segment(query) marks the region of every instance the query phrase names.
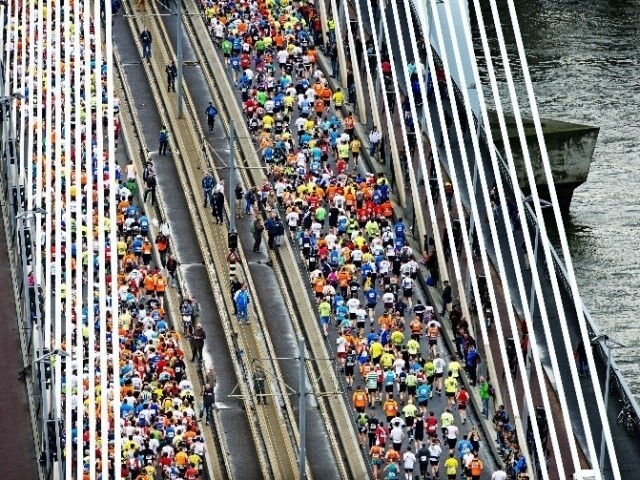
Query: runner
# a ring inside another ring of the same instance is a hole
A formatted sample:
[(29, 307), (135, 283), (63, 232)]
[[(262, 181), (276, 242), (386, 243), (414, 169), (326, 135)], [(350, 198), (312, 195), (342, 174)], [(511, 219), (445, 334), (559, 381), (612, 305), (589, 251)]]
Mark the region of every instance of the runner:
[(445, 472), (447, 475), (448, 480), (455, 480), (458, 472), (459, 464), (453, 452), (451, 452), (448, 457), (444, 464)]
[(358, 413), (364, 413), (367, 402), (367, 394), (363, 391), (361, 386), (357, 386), (357, 387), (353, 395), (353, 403), (354, 407)]
[(448, 400), (448, 404), (451, 408), (455, 403), (455, 399), (458, 389), (458, 383), (457, 379), (453, 376), (454, 372), (450, 370), (448, 373), (448, 377), (445, 379), (444, 384), (445, 394)]
[(459, 391), (457, 392), (456, 397), (458, 412), (461, 419), (462, 424), (466, 424), (467, 415), (466, 411), (469, 400), (469, 395), (464, 386), (461, 386)]
[(412, 451), (411, 447), (408, 447), (406, 451), (403, 456), (403, 467), (405, 474), (405, 480), (412, 480), (412, 475), (414, 470), (414, 466), (417, 460), (415, 455)]

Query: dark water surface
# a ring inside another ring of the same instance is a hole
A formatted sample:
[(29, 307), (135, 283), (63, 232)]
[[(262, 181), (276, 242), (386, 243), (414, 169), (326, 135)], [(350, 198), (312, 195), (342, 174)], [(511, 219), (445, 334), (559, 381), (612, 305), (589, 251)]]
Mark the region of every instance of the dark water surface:
[[(640, 398), (640, 355), (638, 349), (640, 338), (640, 240), (640, 0), (594, 0), (588, 1), (552, 0), (519, 0), (515, 4), (540, 116), (600, 126), (600, 136), (587, 182), (576, 191), (572, 204), (570, 217), (565, 226), (581, 294), (601, 330), (627, 344), (629, 348), (615, 350), (615, 355), (622, 372), (636, 394)], [(497, 0), (520, 101), (527, 111), (526, 93), (513, 34), (506, 0)], [(497, 73), (501, 86), (503, 107), (508, 101), (504, 72), (499, 67)], [(489, 30), (489, 36), (494, 58), (499, 54), (495, 31)], [(487, 25), (493, 21), (488, 3), (483, 1), (483, 16)], [(481, 48), (476, 48), (476, 54), (481, 56)]]

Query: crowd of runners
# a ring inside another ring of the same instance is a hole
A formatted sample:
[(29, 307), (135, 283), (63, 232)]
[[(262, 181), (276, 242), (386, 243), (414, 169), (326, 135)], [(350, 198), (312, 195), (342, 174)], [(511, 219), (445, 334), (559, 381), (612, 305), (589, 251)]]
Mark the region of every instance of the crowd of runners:
[[(266, 230), (269, 248), (277, 248), (287, 228), (305, 263), (317, 302), (321, 330), (336, 351), (345, 387), (351, 394), (362, 448), (367, 452), (376, 478), (437, 478), (441, 472), (451, 480), (461, 474), (478, 480), (486, 469), (478, 453), (483, 439), (475, 425), (470, 427), (466, 413), (471, 394), (480, 397), (485, 418), (492, 418), (499, 428), (502, 445), (507, 435), (505, 455), (511, 464), (520, 458), (516, 446), (508, 443), (513, 430), (503, 406), (494, 417), (489, 407), (494, 388), (481, 377), (476, 378), (476, 367), (481, 361), (466, 321), (448, 297), (443, 304), (440, 319), (447, 316), (456, 334), (457, 356), (445, 355), (441, 327), (433, 307), (417, 292), (419, 258), (434, 270), (437, 263), (414, 252), (407, 242), (410, 231), (404, 220), (395, 217), (387, 178), (367, 172), (360, 160), (364, 147), (355, 134), (355, 120), (349, 107), (350, 96), (339, 88), (333, 90), (318, 65), (319, 49), (335, 50), (335, 24), (329, 15), (329, 44), (323, 45), (321, 18), (311, 3), (267, 0), (254, 2), (203, 1), (202, 6), (213, 40), (218, 44), (231, 79), (238, 89), (247, 123), (270, 174), (259, 188), (237, 193), (236, 199), (244, 202), (243, 212), (256, 216), (251, 228), (256, 239), (253, 251), (260, 251), (262, 232)], [(381, 138), (376, 126), (370, 133), (369, 153), (373, 155)], [(464, 371), (478, 392), (468, 392), (459, 380)], [(211, 125), (218, 111), (209, 104), (205, 112)], [(488, 472), (497, 480), (508, 477), (506, 471)]]
[[(186, 362), (199, 360), (206, 335), (199, 321), (199, 304), (195, 298), (184, 297), (180, 307), (182, 322), (181, 332), (174, 328), (166, 315), (165, 294), (174, 282), (172, 275), (175, 271), (175, 260), (170, 254), (170, 241), (168, 236), (161, 232), (154, 238), (150, 238), (149, 221), (144, 212), (141, 192), (137, 195), (142, 177), (146, 180), (155, 175), (152, 163), (148, 163), (141, 176), (130, 161), (123, 169), (118, 178), (118, 218), (117, 225), (119, 238), (116, 250), (118, 256), (119, 328), (121, 368), (121, 398), (120, 419), (122, 431), (123, 477), (135, 480), (143, 480), (159, 478), (193, 480), (201, 478), (206, 446), (198, 420), (209, 425), (211, 409), (214, 403), (213, 385), (207, 384), (202, 390), (188, 378)], [(187, 358), (183, 348), (187, 338), (191, 340), (192, 358)], [(196, 410), (195, 397), (201, 398), (201, 410)], [(154, 261), (154, 248), (159, 261)]]
[[(164, 297), (170, 282), (171, 262), (169, 238), (162, 234), (150, 239), (149, 222), (142, 204), (142, 176), (126, 158), (121, 147), (114, 159), (108, 155), (109, 137), (114, 137), (117, 149), (120, 126), (117, 102), (107, 94), (107, 64), (101, 67), (101, 77), (93, 77), (96, 97), (89, 98), (84, 87), (76, 84), (76, 79), (93, 73), (85, 71), (87, 63), (77, 61), (74, 66), (82, 71), (75, 77), (73, 69), (62, 69), (58, 82), (69, 87), (69, 96), (79, 89), (82, 103), (74, 106), (71, 125), (62, 125), (72, 143), (68, 152), (66, 142), (61, 143), (63, 157), (72, 158), (73, 151), (80, 149), (84, 152), (80, 175), (65, 173), (64, 162), (45, 161), (40, 150), (34, 141), (34, 167), (55, 169), (52, 176), (64, 178), (60, 200), (65, 201), (65, 189), (70, 189), (72, 202), (57, 212), (51, 212), (53, 229), (62, 229), (63, 238), (62, 251), (51, 251), (65, 265), (66, 256), (71, 256), (72, 271), (60, 270), (62, 285), (70, 275), (74, 283), (71, 291), (52, 292), (60, 297), (63, 307), (70, 301), (74, 331), (71, 345), (61, 344), (54, 347), (76, 353), (81, 341), (84, 353), (94, 350), (97, 356), (109, 353), (101, 350), (100, 329), (107, 329), (108, 351), (116, 340), (120, 346), (120, 358), (108, 361), (108, 369), (119, 368), (121, 412), (109, 412), (110, 433), (108, 438), (96, 438), (96, 472), (102, 471), (102, 462), (107, 462), (111, 477), (115, 479), (115, 470), (119, 469), (123, 477), (133, 480), (147, 480), (159, 478), (193, 480), (200, 478), (206, 448), (198, 421), (203, 412), (196, 412), (195, 399), (199, 396), (208, 414), (213, 401), (212, 388), (197, 389), (187, 376), (183, 343), (167, 317)], [(84, 478), (91, 478), (90, 439), (94, 434), (89, 429), (89, 410), (95, 404), (96, 422), (100, 424), (101, 402), (106, 401), (113, 405), (115, 391), (113, 384), (99, 388), (90, 397), (88, 364), (85, 358), (83, 373), (63, 362), (61, 410), (77, 410), (76, 393), (81, 382), (84, 387), (84, 418), (77, 423), (75, 416), (72, 431), (62, 438), (62, 454), (82, 455)], [(104, 192), (105, 230), (117, 229), (118, 241), (113, 246), (106, 234), (104, 244), (100, 244), (97, 227), (90, 231), (85, 224), (65, 224), (60, 212), (83, 209), (84, 218), (96, 218)], [(65, 31), (82, 24), (85, 13), (76, 14), (71, 9), (71, 23), (64, 22), (64, 9), (54, 7), (51, 11), (52, 28), (57, 34), (42, 32), (49, 39), (36, 54), (50, 55), (58, 40), (73, 34)], [(19, 18), (4, 24), (7, 51), (10, 57), (9, 72), (21, 65), (22, 43), (30, 44), (39, 35), (23, 35), (24, 29), (11, 26), (30, 24)], [(79, 120), (92, 116), (93, 126), (101, 121), (104, 128), (104, 151), (99, 151), (96, 137), (82, 137), (82, 144), (75, 143), (74, 128), (83, 128)], [(113, 288), (117, 288), (119, 317), (114, 318), (114, 306), (107, 300), (107, 310), (100, 310), (98, 285), (112, 286), (109, 278), (114, 278)], [(81, 269), (84, 295), (88, 300), (80, 312), (76, 306), (76, 269)], [(93, 236), (94, 253), (103, 248), (106, 258), (104, 270), (99, 266), (99, 257), (86, 250), (89, 236)], [(83, 35), (74, 51), (93, 49), (101, 43)], [(45, 95), (35, 81), (33, 91), (25, 90), (23, 103)], [(109, 218), (111, 191), (115, 195), (117, 218)], [(87, 292), (90, 261), (94, 266), (93, 292)], [(114, 465), (114, 448), (122, 448), (122, 465)], [(116, 117), (114, 130), (110, 131), (107, 112), (111, 107)], [(109, 442), (109, 458), (101, 458), (101, 442)], [(154, 176), (153, 165), (148, 163), (144, 173), (145, 180)], [(95, 384), (100, 386), (100, 362), (95, 363)], [(111, 254), (117, 255), (117, 272), (110, 271)], [(56, 132), (44, 141), (52, 141), (52, 149), (62, 132)], [(121, 429), (121, 445), (115, 445), (115, 428)], [(45, 11), (34, 6), (27, 11), (36, 16)], [(65, 403), (68, 389), (73, 393), (71, 406)], [(99, 192), (98, 177), (104, 179), (105, 191)], [(47, 107), (54, 109), (64, 104), (63, 98)], [(91, 344), (89, 330), (95, 328), (95, 344)], [(94, 324), (89, 323), (89, 308), (94, 312)], [(191, 335), (198, 344), (198, 327)], [(61, 44), (62, 56), (70, 45)], [(159, 263), (154, 262), (154, 249), (158, 252)], [(90, 175), (93, 179), (91, 191), (87, 179)], [(18, 67), (19, 82), (24, 71)], [(36, 168), (32, 184), (36, 187)], [(34, 130), (47, 125), (34, 125)], [(81, 241), (83, 252), (76, 244)], [(154, 194), (148, 199), (155, 203)], [(35, 107), (30, 113), (36, 117)]]
[[(509, 442), (513, 429), (503, 408), (490, 412), (491, 386), (481, 377), (475, 379), (475, 369), (481, 361), (465, 321), (456, 308), (445, 314), (460, 338), (457, 357), (444, 354), (442, 328), (432, 306), (419, 295), (416, 282), (420, 265), (407, 241), (410, 231), (402, 219), (395, 218), (386, 177), (367, 173), (359, 159), (364, 148), (355, 133), (355, 121), (348, 106), (349, 93), (332, 89), (317, 65), (319, 48), (324, 48), (319, 14), (309, 2), (262, 0), (255, 2), (203, 2), (203, 9), (240, 93), (249, 128), (271, 173), (261, 188), (243, 193), (247, 213), (256, 214), (255, 227), (267, 229), (270, 248), (277, 248), (286, 224), (307, 266), (318, 307), (322, 331), (336, 349), (346, 388), (351, 390), (361, 445), (368, 453), (376, 478), (410, 478), (414, 474), (437, 478), (440, 472), (452, 479), (463, 473), (474, 480), (481, 477), (484, 468), (478, 454), (483, 437), (474, 426), (467, 430), (470, 395), (479, 395), (485, 417), (494, 417), (505, 453), (520, 470), (524, 469), (516, 447)], [(150, 162), (142, 175), (130, 162), (117, 167), (117, 178), (109, 178), (108, 162), (116, 162), (91, 139), (73, 147), (104, 157), (105, 169), (98, 172), (97, 162), (87, 162), (83, 175), (102, 176), (116, 190), (118, 243), (103, 246), (109, 254), (114, 248), (118, 261), (117, 283), (120, 317), (96, 309), (97, 303), (73, 314), (86, 351), (100, 346), (89, 344), (87, 308), (93, 308), (110, 331), (117, 328), (120, 347), (121, 410), (115, 428), (121, 428), (123, 465), (111, 465), (133, 480), (152, 478), (199, 479), (205, 451), (194, 400), (202, 396), (207, 414), (213, 402), (211, 388), (199, 391), (186, 376), (185, 352), (165, 312), (164, 298), (172, 270), (169, 237), (149, 238), (149, 221), (140, 202), (141, 188), (155, 188), (153, 166)], [(184, 333), (200, 341), (205, 339), (197, 326), (197, 303), (187, 298), (181, 308)], [(76, 117), (90, 116), (107, 127), (106, 108), (112, 108), (112, 101), (103, 90), (102, 108), (77, 106)], [(86, 192), (86, 184), (71, 186), (78, 198), (73, 205), (96, 209), (97, 182), (93, 182), (94, 192)], [(85, 444), (83, 452), (88, 473), (88, 424), (77, 425), (66, 441)], [(88, 379), (75, 371), (66, 371), (64, 390)], [(98, 413), (100, 398), (114, 396), (112, 390), (85, 397), (85, 409), (94, 401)], [(53, 24), (61, 32), (42, 50), (55, 47), (55, 38), (65, 38), (61, 9)], [(478, 391), (467, 392), (458, 379), (465, 372)], [(86, 274), (89, 254), (73, 260)], [(372, 154), (381, 136), (370, 131)], [(29, 38), (18, 38), (20, 30), (12, 30), (14, 46)], [(68, 227), (70, 236), (94, 233)], [(506, 479), (506, 473), (498, 470), (491, 475), (497, 480)], [(108, 71), (101, 69), (104, 90)], [(74, 248), (55, 255), (75, 255)], [(72, 90), (77, 88), (71, 75), (68, 82)], [(155, 264), (154, 248), (162, 260)], [(118, 121), (115, 131), (105, 133), (118, 137)]]

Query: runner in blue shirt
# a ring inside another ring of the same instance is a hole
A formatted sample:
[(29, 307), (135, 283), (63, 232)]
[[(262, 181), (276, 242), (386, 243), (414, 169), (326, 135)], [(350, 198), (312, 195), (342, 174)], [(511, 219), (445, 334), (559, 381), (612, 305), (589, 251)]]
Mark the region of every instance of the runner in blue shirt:
[(366, 301), (370, 322), (373, 323), (375, 310), (377, 304), (379, 299), (379, 295), (376, 289), (372, 287), (365, 292)]
[(406, 227), (401, 217), (396, 223), (394, 226), (394, 230), (396, 237), (396, 239), (400, 238), (404, 239), (405, 237)]
[(416, 391), (416, 395), (419, 407), (423, 415), (427, 412), (428, 404), (429, 399), (431, 395), (431, 386), (425, 382), (421, 382), (418, 387)]

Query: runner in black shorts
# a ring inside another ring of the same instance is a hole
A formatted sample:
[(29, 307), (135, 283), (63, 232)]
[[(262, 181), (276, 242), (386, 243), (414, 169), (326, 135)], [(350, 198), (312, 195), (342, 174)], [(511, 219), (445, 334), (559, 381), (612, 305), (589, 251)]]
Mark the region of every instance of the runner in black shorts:
[[(350, 365), (347, 363), (344, 368), (345, 368), (344, 373), (345, 371), (345, 376), (348, 379), (352, 378), (354, 374), (354, 364)], [(351, 387), (351, 383), (347, 382), (349, 387)]]
[(400, 397), (401, 401), (404, 401), (404, 397), (407, 390), (406, 381), (406, 371), (403, 369), (398, 376), (398, 382)]
[(404, 288), (403, 291), (403, 297), (406, 299), (411, 299), (413, 296), (413, 289), (411, 288)]
[(376, 388), (368, 388), (367, 391), (370, 399), (371, 398), (375, 398), (378, 391), (378, 390), (377, 386)]
[(404, 421), (405, 419), (405, 424), (407, 428), (408, 431), (410, 431), (414, 425), (415, 417), (411, 416), (405, 416)]
[(443, 370), (442, 372), (435, 372), (434, 377), (436, 378), (434, 379), (439, 379), (443, 378), (444, 374)]
[(407, 392), (407, 393), (409, 396), (410, 397), (415, 397), (416, 392), (417, 388), (417, 385), (409, 385), (411, 386), (406, 386)]
[(392, 383), (390, 384), (386, 384), (385, 387), (385, 393), (392, 395), (388, 398), (392, 398), (392, 396), (394, 392), (394, 384)]
[(382, 393), (384, 389), (384, 375), (380, 376), (379, 376), (377, 385), (378, 401), (381, 401), (382, 395)]

